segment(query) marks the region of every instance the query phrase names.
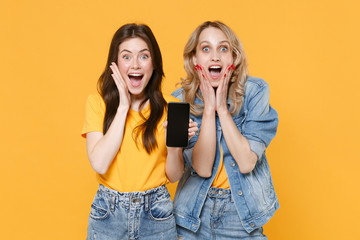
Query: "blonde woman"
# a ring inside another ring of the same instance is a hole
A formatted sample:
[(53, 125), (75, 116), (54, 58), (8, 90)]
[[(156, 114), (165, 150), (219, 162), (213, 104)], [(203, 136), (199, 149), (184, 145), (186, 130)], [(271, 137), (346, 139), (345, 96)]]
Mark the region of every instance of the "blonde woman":
[(269, 104), (269, 86), (263, 79), (247, 76), (247, 63), (243, 48), (239, 40), (230, 28), (221, 22), (205, 22), (195, 29), (185, 47), (184, 54), (185, 69), (188, 76), (181, 83), (182, 87), (174, 92), (174, 96), (191, 105), (191, 118), (198, 123), (199, 133), (192, 138), (188, 147), (184, 150), (185, 170), (177, 189), (174, 201), (174, 209), (179, 239), (268, 239), (263, 233), (262, 226), (269, 221), (279, 207), (278, 199), (275, 193), (267, 160), (265, 150), (276, 133), (278, 121), (278, 114)]

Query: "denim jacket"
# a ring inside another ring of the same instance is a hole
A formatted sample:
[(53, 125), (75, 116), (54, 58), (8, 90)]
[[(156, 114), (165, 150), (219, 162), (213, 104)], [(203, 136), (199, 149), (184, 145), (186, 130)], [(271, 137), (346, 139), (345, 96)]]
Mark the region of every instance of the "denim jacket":
[[(265, 150), (275, 136), (277, 130), (278, 120), (277, 112), (269, 105), (269, 88), (267, 83), (262, 79), (248, 76), (245, 86), (245, 93), (242, 106), (239, 114), (233, 116), (233, 120), (241, 133), (248, 141), (252, 151), (257, 155), (258, 159), (254, 169), (250, 173), (244, 174), (241, 173), (235, 160), (229, 151), (222, 133), (220, 122), (216, 115), (216, 135), (217, 139), (215, 159), (211, 177), (207, 178), (200, 177), (192, 167), (192, 154), (193, 148), (198, 139), (198, 135), (193, 136), (190, 140), (188, 147), (184, 149), (183, 153), (185, 164), (184, 174), (178, 184), (174, 200), (174, 213), (177, 224), (194, 232), (198, 231), (200, 224), (200, 214), (208, 192), (216, 175), (221, 157), (220, 148), (220, 142), (223, 153), (223, 159), (224, 165), (228, 178), (232, 195), (239, 217), (244, 228), (249, 233), (267, 223), (279, 207), (279, 203), (273, 185), (270, 171), (265, 152)], [(172, 95), (183, 101), (182, 88), (178, 88)], [(191, 119), (197, 122), (200, 131), (202, 116), (197, 116), (191, 115)], [(201, 100), (196, 97), (195, 102), (202, 104)]]

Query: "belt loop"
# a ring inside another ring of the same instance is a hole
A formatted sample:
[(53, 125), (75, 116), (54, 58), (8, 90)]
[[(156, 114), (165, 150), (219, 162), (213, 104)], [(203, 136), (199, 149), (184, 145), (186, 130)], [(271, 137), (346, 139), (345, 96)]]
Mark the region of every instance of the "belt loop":
[(111, 195), (111, 202), (110, 207), (112, 212), (114, 212), (115, 208), (115, 203), (116, 197), (113, 195)]
[(148, 194), (146, 194), (145, 197), (145, 211), (149, 211), (149, 207), (150, 201), (149, 203), (150, 199)]

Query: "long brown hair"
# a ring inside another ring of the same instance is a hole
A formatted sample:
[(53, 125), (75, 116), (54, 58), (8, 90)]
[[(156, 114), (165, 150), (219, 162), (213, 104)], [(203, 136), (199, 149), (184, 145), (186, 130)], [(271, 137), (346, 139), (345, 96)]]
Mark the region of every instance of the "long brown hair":
[(242, 44), (235, 34), (228, 26), (221, 22), (217, 21), (207, 21), (198, 26), (191, 35), (185, 46), (183, 55), (184, 59), (184, 65), (187, 76), (186, 78), (182, 79), (181, 84), (184, 90), (184, 101), (190, 103), (191, 109), (191, 113), (195, 115), (202, 115), (204, 105), (194, 104), (195, 96), (202, 100), (204, 99), (198, 91), (199, 87), (199, 80), (197, 72), (194, 69), (195, 65), (193, 61), (193, 57), (196, 53), (196, 48), (198, 44), (201, 32), (207, 28), (212, 27), (220, 29), (227, 37), (230, 43), (230, 47), (233, 55), (235, 69), (230, 78), (228, 95), (231, 99), (230, 108), (231, 115), (239, 114), (241, 108), (244, 94), (244, 89), (247, 77), (247, 59)]
[(117, 63), (118, 57), (119, 47), (121, 43), (130, 38), (140, 38), (146, 42), (149, 48), (151, 56), (153, 68), (154, 69), (151, 77), (144, 91), (145, 97), (140, 105), (139, 110), (143, 107), (147, 100), (149, 100), (150, 108), (150, 115), (147, 119), (140, 113), (144, 120), (144, 121), (133, 130), (135, 134), (135, 141), (137, 144), (137, 138), (141, 135), (144, 148), (149, 154), (157, 148), (157, 142), (155, 136), (158, 124), (162, 116), (167, 105), (161, 91), (161, 84), (164, 76), (161, 52), (157, 42), (151, 30), (147, 25), (141, 24), (135, 24), (133, 23), (124, 25), (118, 29), (114, 35), (110, 46), (108, 58), (105, 68), (98, 81), (98, 90), (105, 102), (106, 108), (103, 126), (103, 133), (105, 134), (109, 128), (116, 114), (119, 103), (119, 92), (111, 75), (112, 73), (110, 66), (112, 62)]

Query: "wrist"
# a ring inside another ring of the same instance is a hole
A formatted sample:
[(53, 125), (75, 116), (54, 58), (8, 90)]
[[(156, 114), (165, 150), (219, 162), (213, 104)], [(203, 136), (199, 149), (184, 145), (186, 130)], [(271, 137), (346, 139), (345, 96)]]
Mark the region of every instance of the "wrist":
[(217, 111), (218, 116), (221, 117), (231, 116), (231, 115), (228, 109), (226, 108), (219, 108)]
[(169, 154), (173, 155), (182, 154), (183, 148), (179, 147), (167, 147), (168, 154)]
[(128, 110), (129, 110), (129, 106), (125, 105), (119, 105), (117, 111), (117, 113), (127, 114)]
[(213, 107), (205, 106), (203, 111), (203, 115), (204, 117), (208, 117), (215, 116), (215, 108)]

